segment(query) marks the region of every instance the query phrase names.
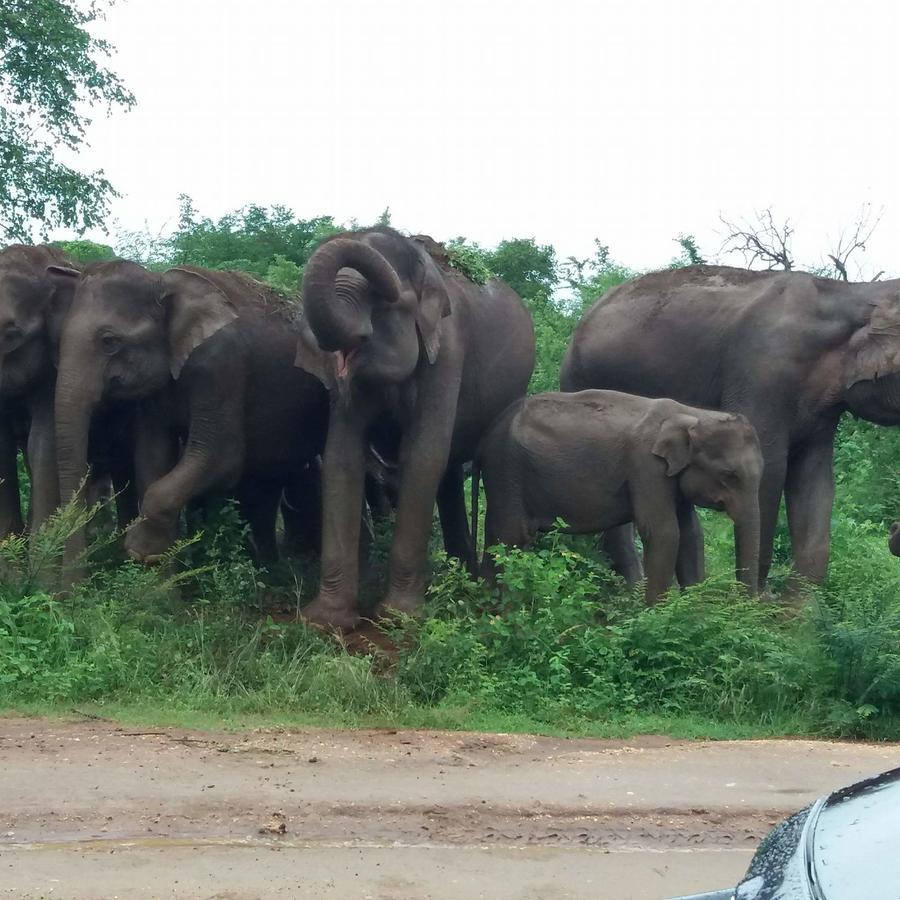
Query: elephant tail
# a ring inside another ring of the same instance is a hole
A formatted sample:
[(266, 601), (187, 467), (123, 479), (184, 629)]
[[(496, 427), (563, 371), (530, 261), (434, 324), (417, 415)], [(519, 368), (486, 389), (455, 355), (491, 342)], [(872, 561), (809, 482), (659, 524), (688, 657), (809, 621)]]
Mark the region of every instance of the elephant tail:
[(478, 535), (479, 513), (480, 479), (481, 475), (479, 462), (478, 464), (477, 458), (472, 464), (471, 473), (471, 490), (470, 505), (472, 553), (474, 570), (472, 574), (477, 576), (478, 562)]

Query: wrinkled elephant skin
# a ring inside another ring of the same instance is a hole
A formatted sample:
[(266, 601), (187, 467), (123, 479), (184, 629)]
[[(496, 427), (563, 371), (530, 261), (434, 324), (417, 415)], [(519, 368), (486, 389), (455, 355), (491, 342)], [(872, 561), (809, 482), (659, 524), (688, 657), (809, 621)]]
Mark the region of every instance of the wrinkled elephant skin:
[(358, 587), (359, 511), (363, 502), (367, 450), (371, 442), (397, 447), (397, 508), (386, 595), (376, 613), (415, 612), (423, 601), (428, 541), (436, 499), (447, 551), (475, 565), (463, 495), (463, 463), (473, 458), (480, 436), (504, 407), (524, 394), (534, 365), (534, 333), (529, 313), (519, 297), (498, 279), (478, 286), (450, 266), (442, 247), (427, 237), (408, 238), (386, 228), (335, 236), (318, 247), (306, 266), (302, 291), (306, 319), (298, 349), (297, 362), (318, 374), (332, 396), (328, 437), (323, 462), (324, 499), (321, 580), (318, 596), (303, 612), (309, 622), (348, 631), (359, 622)]
[[(756, 594), (759, 546), (758, 492), (763, 460), (755, 430), (743, 416), (693, 408), (667, 399), (652, 399), (611, 391), (588, 390), (576, 393), (546, 393), (520, 400), (504, 412), (487, 434), (477, 454), (486, 492), (485, 545), (527, 546), (539, 531), (550, 529), (561, 518), (575, 533), (596, 533), (634, 520), (644, 544), (647, 577), (646, 600), (653, 602), (668, 589), (678, 566), (681, 527), (692, 504), (725, 510), (735, 523), (736, 574), (752, 594)], [(486, 552), (482, 572), (490, 581), (494, 574), (491, 556)]]
[[(327, 425), (327, 394), (317, 379), (294, 366), (296, 339), (292, 306), (264, 286), (241, 274), (180, 267), (158, 274), (126, 261), (88, 266), (80, 279), (62, 335), (56, 402), (57, 452), (62, 497), (74, 496), (86, 468), (89, 427), (108, 403), (134, 416), (135, 474), (142, 518), (126, 534), (126, 550), (134, 559), (149, 563), (158, 560), (173, 546), (181, 508), (211, 491), (232, 492), (238, 496), (262, 556), (275, 553), (275, 517), (283, 492), (322, 449)], [(70, 559), (83, 543), (83, 534), (72, 541)]]
[(844, 410), (878, 424), (900, 425), (900, 281), (848, 283), (796, 272), (763, 272), (704, 265), (649, 274), (615, 287), (597, 301), (577, 327), (563, 363), (560, 386), (567, 392), (600, 387), (653, 397), (670, 397), (686, 404), (744, 414), (757, 431), (765, 458), (760, 491), (760, 590), (764, 587), (770, 566), (780, 500), (785, 499), (796, 573), (816, 583), (825, 577), (829, 553), (831, 512), (834, 498), (833, 453), (836, 426)]

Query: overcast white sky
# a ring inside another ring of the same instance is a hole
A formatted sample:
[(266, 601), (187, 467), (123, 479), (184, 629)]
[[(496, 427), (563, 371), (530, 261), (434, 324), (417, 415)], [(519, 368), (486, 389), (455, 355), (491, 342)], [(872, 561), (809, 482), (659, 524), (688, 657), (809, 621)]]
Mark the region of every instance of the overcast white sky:
[(590, 255), (594, 236), (611, 245), (615, 258), (638, 268), (664, 264), (675, 254), (674, 235), (693, 231), (706, 251), (719, 249), (719, 212), (738, 217), (770, 205), (796, 224), (798, 257), (811, 263), (865, 201), (886, 211), (864, 262), (876, 269), (900, 272), (899, 3), (778, 0), (602, 0), (455, 0), (439, 3), (422, 0), (120, 0), (101, 29), (119, 48), (113, 64), (138, 98), (134, 111), (96, 120), (82, 165), (102, 167), (124, 196), (113, 209), (124, 228), (162, 228), (175, 221), (178, 192), (190, 193), (201, 213), (216, 216), (246, 203), (285, 203), (303, 217), (324, 214), (367, 222), (390, 205), (395, 226), (444, 238), (462, 234), (488, 245), (509, 236), (532, 236), (555, 245), (561, 255)]

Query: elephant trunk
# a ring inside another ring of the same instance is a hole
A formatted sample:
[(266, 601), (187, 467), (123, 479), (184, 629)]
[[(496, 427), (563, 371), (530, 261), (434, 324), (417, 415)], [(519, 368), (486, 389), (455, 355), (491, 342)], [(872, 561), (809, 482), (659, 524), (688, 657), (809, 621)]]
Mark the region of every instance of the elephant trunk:
[(352, 351), (372, 332), (368, 314), (338, 296), (335, 287), (338, 272), (343, 268), (352, 268), (359, 272), (386, 302), (393, 303), (400, 299), (401, 286), (396, 271), (381, 253), (359, 240), (347, 238), (335, 238), (322, 245), (313, 253), (304, 271), (302, 287), (302, 298), (306, 319), (320, 347), (329, 352)]
[[(85, 500), (81, 487), (88, 473), (88, 451), (90, 427), (93, 414), (102, 396), (102, 371), (98, 368), (96, 359), (87, 359), (79, 365), (79, 357), (63, 346), (58, 373), (55, 404), (57, 461), (61, 503), (66, 504), (74, 500), (81, 505)], [(78, 529), (67, 541), (64, 563), (71, 566), (86, 547), (85, 529)]]
[(760, 517), (758, 497), (754, 490), (751, 497), (747, 497), (731, 514), (734, 524), (735, 553), (736, 561), (736, 578), (745, 585), (750, 596), (758, 595), (760, 542)]

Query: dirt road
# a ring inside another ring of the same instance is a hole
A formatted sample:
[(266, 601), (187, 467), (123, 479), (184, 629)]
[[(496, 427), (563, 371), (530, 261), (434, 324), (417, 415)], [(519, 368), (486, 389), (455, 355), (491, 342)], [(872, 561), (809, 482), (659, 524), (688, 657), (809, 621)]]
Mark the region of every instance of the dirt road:
[(203, 733), (172, 728), (138, 729), (107, 723), (0, 718), (0, 898), (222, 898), (305, 897), (410, 900), (417, 898), (472, 898), (554, 900), (558, 898), (659, 898), (735, 883), (761, 837), (781, 818), (827, 790), (900, 763), (900, 747), (785, 741), (772, 742), (692, 743), (649, 737), (625, 741), (569, 740), (510, 735), (387, 731)]

